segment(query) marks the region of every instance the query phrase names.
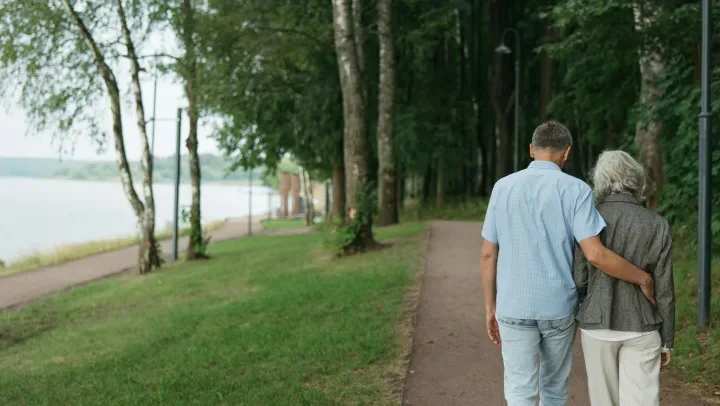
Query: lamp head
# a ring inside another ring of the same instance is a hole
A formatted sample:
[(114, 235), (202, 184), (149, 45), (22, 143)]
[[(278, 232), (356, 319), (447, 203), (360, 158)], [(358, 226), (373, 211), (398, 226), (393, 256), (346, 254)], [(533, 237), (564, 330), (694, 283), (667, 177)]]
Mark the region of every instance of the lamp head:
[(496, 53), (501, 54), (507, 55), (512, 53), (511, 49), (504, 43), (504, 42), (500, 44), (495, 50)]

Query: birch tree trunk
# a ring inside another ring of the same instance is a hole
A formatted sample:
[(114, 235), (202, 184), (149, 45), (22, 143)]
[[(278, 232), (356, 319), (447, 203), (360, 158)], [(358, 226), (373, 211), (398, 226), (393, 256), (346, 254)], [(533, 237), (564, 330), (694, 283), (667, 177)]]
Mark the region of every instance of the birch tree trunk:
[[(635, 141), (639, 151), (639, 159), (646, 171), (647, 185), (646, 195), (647, 199), (646, 204), (653, 209), (658, 205), (664, 181), (662, 151), (660, 143), (660, 139), (663, 129), (663, 123), (652, 112), (653, 106), (655, 106), (662, 95), (659, 83), (665, 71), (665, 65), (659, 50), (649, 47), (644, 40), (638, 58), (641, 77), (640, 103), (647, 110), (651, 112), (651, 117), (646, 120), (639, 120), (636, 126)], [(644, 35), (655, 20), (657, 11), (650, 4), (637, 2), (634, 7), (636, 29), (640, 35)]]
[[(104, 55), (84, 21), (73, 7), (69, 0), (63, 0), (64, 5), (70, 16), (73, 24), (77, 27), (83, 40), (91, 53), (99, 74), (103, 81), (108, 98), (112, 124), (112, 132), (116, 156), (115, 156), (122, 187), (137, 219), (138, 226), (141, 231), (145, 231), (145, 205), (135, 190), (132, 175), (125, 150), (120, 97), (118, 84), (114, 73), (107, 63)], [(138, 266), (141, 273), (152, 269), (151, 263), (146, 261), (147, 255), (143, 252), (139, 257)]]
[(368, 149), (366, 135), (366, 110), (363, 97), (364, 84), (359, 69), (357, 48), (353, 31), (353, 22), (350, 5), (350, 0), (333, 0), (334, 36), (343, 100), (344, 133), (343, 138), (347, 219), (352, 222), (358, 220), (359, 215), (361, 223), (355, 238), (346, 251), (364, 250), (370, 246), (373, 242), (371, 217), (369, 213), (359, 213), (364, 209), (360, 207), (361, 199), (367, 191), (367, 175)]
[(197, 99), (197, 57), (195, 39), (195, 12), (190, 0), (183, 0), (182, 7), (182, 40), (185, 51), (182, 70), (184, 79), (184, 88), (188, 104), (189, 127), (186, 147), (188, 151), (192, 192), (192, 198), (190, 212), (190, 234), (186, 256), (188, 260), (203, 258), (207, 258), (206, 246), (208, 241), (204, 240), (201, 217), (201, 173), (200, 160), (198, 152), (198, 132), (199, 110)]
[(379, 60), (379, 94), (377, 135), (378, 139), (379, 177), (379, 205), (378, 224), (383, 225), (397, 224), (398, 220), (398, 211), (396, 179), (396, 165), (393, 147), (393, 116), (395, 85), (395, 66), (394, 61), (395, 55), (392, 30), (392, 0), (378, 0), (377, 4), (378, 14)]
[(132, 88), (136, 111), (136, 121), (141, 141), (142, 153), (143, 191), (145, 208), (141, 228), (142, 241), (139, 252), (139, 270), (141, 274), (147, 273), (160, 266), (162, 261), (160, 256), (158, 243), (155, 237), (155, 208), (153, 188), (153, 163), (148, 140), (145, 115), (140, 78), (140, 67), (134, 45), (127, 22), (122, 0), (117, 0), (117, 10), (121, 25), (121, 29), (129, 59)]

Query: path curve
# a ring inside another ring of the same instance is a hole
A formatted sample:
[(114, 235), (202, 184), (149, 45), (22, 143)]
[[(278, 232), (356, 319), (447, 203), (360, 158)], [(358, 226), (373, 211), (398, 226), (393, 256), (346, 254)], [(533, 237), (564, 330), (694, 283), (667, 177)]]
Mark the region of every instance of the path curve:
[[(431, 234), (417, 315), (412, 355), (407, 377), (403, 400), (404, 405), (450, 406), (459, 405), (504, 405), (502, 383), (503, 370), (499, 349), (488, 340), (484, 330), (484, 314), (479, 267), (481, 239), (481, 223), (437, 221), (431, 224)], [(570, 388), (570, 397), (568, 405), (577, 406), (590, 405), (587, 395), (584, 365), (579, 347), (577, 339)], [(680, 385), (663, 383), (662, 404), (676, 406), (697, 406), (706, 404), (683, 393)]]

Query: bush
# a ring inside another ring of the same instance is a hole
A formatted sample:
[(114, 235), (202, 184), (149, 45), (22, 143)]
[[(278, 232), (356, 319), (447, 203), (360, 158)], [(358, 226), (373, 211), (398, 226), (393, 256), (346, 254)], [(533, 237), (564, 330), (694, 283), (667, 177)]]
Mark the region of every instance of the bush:
[(377, 200), (376, 189), (374, 183), (368, 183), (363, 190), (358, 193), (357, 198), (358, 205), (357, 212), (349, 222), (343, 224), (338, 222), (332, 223), (326, 226), (327, 232), (325, 240), (327, 245), (329, 246), (340, 255), (345, 255), (365, 251), (377, 245), (373, 236), (372, 225), (373, 217), (377, 209), (376, 204)]

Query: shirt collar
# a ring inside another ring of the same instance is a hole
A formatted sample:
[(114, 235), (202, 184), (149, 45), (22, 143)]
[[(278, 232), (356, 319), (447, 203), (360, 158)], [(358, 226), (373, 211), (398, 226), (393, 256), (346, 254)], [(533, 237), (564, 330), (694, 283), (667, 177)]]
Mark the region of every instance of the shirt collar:
[(614, 202), (635, 204), (637, 205), (641, 205), (640, 201), (636, 197), (630, 193), (624, 192), (619, 193), (613, 193), (609, 195), (604, 198), (599, 202), (600, 204), (605, 203), (610, 203)]
[(529, 168), (531, 169), (554, 170), (561, 171), (561, 168), (555, 163), (550, 161), (538, 160), (534, 160), (534, 161), (530, 163)]

